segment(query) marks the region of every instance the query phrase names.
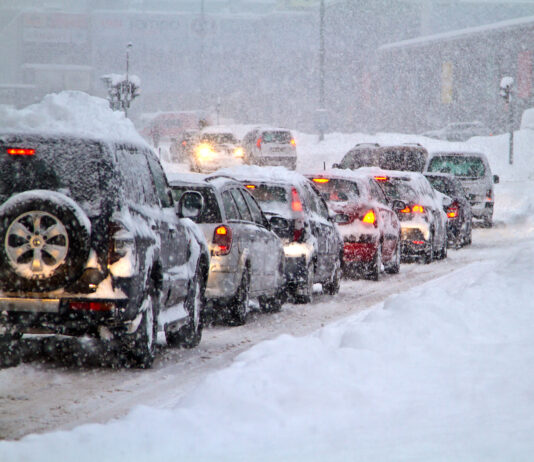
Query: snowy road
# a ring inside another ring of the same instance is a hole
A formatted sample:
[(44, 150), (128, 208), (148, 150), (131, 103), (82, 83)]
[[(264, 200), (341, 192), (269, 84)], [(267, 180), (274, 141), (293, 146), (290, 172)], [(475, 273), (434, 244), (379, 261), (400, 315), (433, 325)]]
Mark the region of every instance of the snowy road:
[[(46, 342), (36, 339), (29, 339), (28, 346), (42, 352), (35, 357), (28, 355), (30, 361), (16, 368), (0, 371), (0, 439), (17, 439), (28, 434), (75, 427), (86, 422), (105, 422), (124, 415), (134, 406), (142, 404), (158, 407), (171, 407), (210, 372), (228, 365), (240, 353), (256, 343), (286, 333), (298, 336), (310, 333), (325, 324), (370, 307), (392, 295), (437, 278), (474, 262), (493, 258), (498, 259), (507, 253), (513, 237), (526, 235), (510, 225), (505, 228), (475, 229), (472, 247), (449, 252), (449, 258), (431, 265), (411, 264), (403, 265), (398, 276), (385, 276), (380, 282), (364, 281), (343, 281), (340, 294), (335, 297), (318, 295), (312, 305), (285, 305), (281, 313), (269, 316), (252, 311), (245, 326), (234, 328), (218, 326), (205, 329), (203, 339), (199, 347), (193, 350), (162, 349), (159, 353), (153, 369), (146, 371), (92, 367), (90, 353), (88, 363), (80, 366), (62, 364), (53, 354), (45, 354), (42, 350), (70, 350), (73, 342)], [(91, 345), (86, 345), (85, 351), (90, 350)]]

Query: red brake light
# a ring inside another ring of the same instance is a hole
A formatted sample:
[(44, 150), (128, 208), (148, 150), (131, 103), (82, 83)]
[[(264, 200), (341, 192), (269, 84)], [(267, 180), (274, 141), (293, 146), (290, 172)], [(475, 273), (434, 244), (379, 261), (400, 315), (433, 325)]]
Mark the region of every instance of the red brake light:
[(291, 206), (293, 211), (295, 211), (299, 212), (303, 211), (303, 207), (297, 190), (293, 187), (291, 191), (291, 200), (292, 198)]
[(412, 208), (412, 212), (415, 213), (424, 213), (424, 207), (420, 205), (414, 205)]
[(486, 199), (489, 201), (493, 200), (492, 199), (492, 190), (490, 189), (487, 190)]
[(312, 181), (318, 183), (328, 183), (330, 180), (326, 178), (313, 178)]
[(214, 255), (226, 255), (230, 252), (232, 243), (232, 233), (230, 228), (224, 225), (220, 225), (215, 229), (213, 237), (213, 243), (214, 247), (213, 252)]
[(304, 228), (294, 228), (293, 233), (293, 241), (296, 242), (300, 242), (303, 240), (304, 234)]
[(246, 188), (251, 189), (255, 189), (256, 187), (256, 186), (252, 184), (249, 184), (245, 185)]
[(447, 212), (447, 217), (450, 218), (454, 218), (458, 216), (459, 209), (457, 204), (455, 203), (452, 204), (452, 205), (448, 207)]
[(376, 223), (376, 216), (373, 210), (368, 210), (365, 214), (362, 219), (362, 222), (375, 225), (374, 224)]
[(411, 211), (410, 207), (408, 206), (404, 207), (406, 208), (400, 210), (401, 213), (410, 213)]
[(386, 176), (376, 176), (373, 178), (377, 181), (387, 181), (388, 179), (388, 177)]
[(292, 146), (296, 147), (296, 142), (294, 138), (291, 138), (290, 143)]
[(260, 150), (261, 148), (262, 138), (261, 137), (257, 139), (256, 145)]
[(35, 151), (34, 149), (13, 148), (12, 148), (7, 148), (7, 154), (12, 155), (18, 155), (29, 156), (34, 155)]
[(115, 305), (110, 302), (83, 302), (73, 301), (69, 303), (69, 308), (73, 310), (82, 311), (112, 311)]

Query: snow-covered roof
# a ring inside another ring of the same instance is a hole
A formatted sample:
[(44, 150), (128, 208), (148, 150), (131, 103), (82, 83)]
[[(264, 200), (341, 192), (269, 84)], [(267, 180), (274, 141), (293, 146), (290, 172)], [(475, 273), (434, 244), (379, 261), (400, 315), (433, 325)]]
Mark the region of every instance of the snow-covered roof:
[(331, 168), (326, 170), (322, 169), (307, 170), (301, 173), (307, 177), (330, 178), (350, 180), (363, 180), (369, 177), (368, 173), (363, 172), (359, 169), (355, 170), (347, 169), (341, 169)]
[(238, 180), (239, 181), (255, 181), (284, 184), (298, 184), (308, 181), (302, 174), (292, 171), (280, 166), (266, 167), (242, 165), (244, 166), (236, 166), (219, 170), (210, 175), (212, 177), (220, 175), (229, 176)]
[(477, 34), (481, 34), (487, 32), (511, 28), (523, 25), (529, 25), (534, 22), (534, 16), (528, 16), (484, 25), (467, 28), (436, 34), (395, 42), (383, 45), (378, 48), (379, 51), (384, 51), (397, 48), (423, 46), (432, 42), (443, 41), (449, 41)]
[(19, 109), (6, 105), (0, 105), (0, 126), (3, 132), (11, 132), (47, 135), (72, 135), (112, 142), (131, 142), (149, 147), (145, 140), (139, 135), (131, 121), (125, 117), (123, 112), (111, 110), (107, 100), (89, 95), (79, 91), (63, 91), (63, 92), (46, 95), (41, 102)]
[(169, 184), (182, 184), (186, 183), (191, 184), (200, 184), (205, 183), (206, 174), (194, 173), (188, 173), (179, 172), (181, 173), (175, 172), (177, 173), (168, 173), (167, 176)]

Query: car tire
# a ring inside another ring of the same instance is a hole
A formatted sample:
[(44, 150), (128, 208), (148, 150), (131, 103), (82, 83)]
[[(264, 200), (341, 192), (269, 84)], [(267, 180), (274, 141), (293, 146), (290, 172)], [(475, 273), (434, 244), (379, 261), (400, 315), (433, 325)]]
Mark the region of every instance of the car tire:
[(342, 274), (341, 267), (341, 261), (337, 259), (336, 266), (333, 273), (332, 280), (324, 284), (323, 285), (323, 292), (327, 295), (335, 295), (339, 293)]
[(395, 250), (395, 253), (390, 263), (385, 269), (386, 272), (390, 274), (398, 274), (400, 270), (401, 258), (401, 251), (400, 236), (399, 236)]
[(142, 319), (135, 333), (129, 334), (123, 334), (122, 339), (123, 347), (127, 350), (128, 364), (131, 367), (146, 369), (151, 367), (155, 358), (158, 326), (157, 317), (158, 313), (156, 300), (158, 299), (157, 294), (151, 289), (142, 302), (146, 306), (142, 314)]
[(283, 295), (282, 295), (281, 291), (277, 291), (277, 293), (272, 296), (260, 296), (258, 299), (261, 310), (266, 313), (270, 313), (277, 312), (281, 311)]
[(198, 346), (202, 338), (204, 301), (204, 286), (202, 274), (198, 270), (190, 284), (184, 306), (189, 315), (189, 322), (177, 330), (173, 331), (165, 327), (165, 333), (167, 344), (173, 347), (180, 347), (189, 349)]
[(379, 281), (381, 276), (382, 268), (382, 247), (381, 242), (378, 246), (374, 259), (370, 267), (368, 274), (368, 279), (375, 281)]
[(23, 336), (20, 334), (5, 334), (0, 336), (0, 368), (14, 367), (21, 363), (21, 359), (20, 338)]
[(315, 279), (315, 274), (313, 262), (311, 262), (308, 266), (306, 270), (306, 279), (305, 283), (296, 289), (301, 293), (295, 294), (295, 302), (299, 304), (305, 304), (313, 302), (313, 287)]
[(67, 286), (79, 277), (89, 256), (90, 231), (90, 222), (82, 209), (66, 196), (56, 193), (47, 198), (25, 193), (14, 195), (0, 207), (0, 260), (6, 263), (1, 266), (0, 274), (1, 288), (8, 291), (31, 292), (51, 291)]
[(236, 294), (230, 303), (230, 311), (229, 324), (235, 326), (244, 325), (246, 322), (246, 318), (248, 311), (250, 299), (250, 275), (247, 267), (245, 268)]
[(493, 219), (491, 214), (488, 218), (488, 216), (485, 216), (483, 219), (483, 226), (486, 228), (492, 228), (493, 226)]

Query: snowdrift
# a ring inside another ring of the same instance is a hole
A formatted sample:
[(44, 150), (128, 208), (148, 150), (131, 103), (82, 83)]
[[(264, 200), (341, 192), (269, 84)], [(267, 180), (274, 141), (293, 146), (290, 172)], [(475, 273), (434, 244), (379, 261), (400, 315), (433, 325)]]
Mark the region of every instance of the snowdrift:
[(145, 140), (138, 134), (132, 122), (119, 111), (112, 111), (107, 100), (89, 95), (78, 91), (64, 91), (59, 93), (46, 95), (41, 102), (19, 109), (10, 106), (0, 105), (0, 128), (2, 132), (22, 132), (70, 134), (113, 141), (130, 141), (147, 145)]

